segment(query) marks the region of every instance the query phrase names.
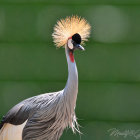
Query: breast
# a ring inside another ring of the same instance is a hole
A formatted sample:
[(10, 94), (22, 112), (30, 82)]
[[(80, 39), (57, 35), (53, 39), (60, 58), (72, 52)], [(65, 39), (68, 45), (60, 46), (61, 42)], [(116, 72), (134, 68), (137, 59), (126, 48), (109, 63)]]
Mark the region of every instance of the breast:
[(14, 125), (7, 123), (6, 122), (0, 131), (0, 140), (22, 140), (22, 133), (23, 129), (26, 124), (27, 121), (26, 120), (23, 124), (19, 125)]

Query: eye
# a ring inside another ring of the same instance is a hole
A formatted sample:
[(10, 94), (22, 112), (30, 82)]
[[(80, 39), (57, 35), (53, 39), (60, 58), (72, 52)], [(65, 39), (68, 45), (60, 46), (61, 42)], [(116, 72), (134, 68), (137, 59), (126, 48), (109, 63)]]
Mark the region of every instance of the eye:
[(68, 47), (71, 49), (73, 49), (72, 39), (69, 39), (68, 42)]

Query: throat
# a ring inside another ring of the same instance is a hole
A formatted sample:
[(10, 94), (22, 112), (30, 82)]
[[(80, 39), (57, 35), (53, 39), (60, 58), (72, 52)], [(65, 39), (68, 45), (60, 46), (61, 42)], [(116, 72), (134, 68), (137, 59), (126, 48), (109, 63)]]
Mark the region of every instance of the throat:
[(74, 56), (72, 51), (69, 51), (69, 55), (71, 62), (75, 63), (74, 62)]

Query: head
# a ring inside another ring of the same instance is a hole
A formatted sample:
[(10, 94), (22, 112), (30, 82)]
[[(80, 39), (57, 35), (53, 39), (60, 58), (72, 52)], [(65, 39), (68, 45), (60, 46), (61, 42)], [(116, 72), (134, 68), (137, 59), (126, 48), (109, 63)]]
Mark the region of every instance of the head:
[(80, 49), (80, 50), (84, 50), (84, 49), (80, 44), (82, 40), (82, 44), (83, 43), (88, 40), (88, 39), (90, 35), (90, 31), (91, 27), (89, 23), (83, 18), (76, 16), (70, 16), (72, 17), (67, 17), (64, 19), (60, 19), (54, 27), (54, 31), (52, 35), (52, 36), (57, 47), (66, 46), (71, 50)]
[(80, 50), (86, 50), (80, 45), (81, 41), (81, 36), (77, 33), (76, 32), (73, 36), (68, 39), (67, 43), (67, 47), (72, 51), (79, 49)]

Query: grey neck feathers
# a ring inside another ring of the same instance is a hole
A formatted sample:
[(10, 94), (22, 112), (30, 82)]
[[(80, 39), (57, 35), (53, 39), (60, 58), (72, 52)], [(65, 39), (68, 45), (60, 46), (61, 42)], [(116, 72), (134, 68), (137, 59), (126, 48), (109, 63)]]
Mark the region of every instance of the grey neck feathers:
[(70, 104), (69, 105), (71, 108), (72, 114), (74, 111), (74, 110), (76, 103), (77, 96), (78, 90), (78, 76), (77, 67), (75, 61), (73, 62), (71, 62), (69, 55), (69, 50), (67, 46), (65, 46), (65, 50), (68, 66), (68, 79), (66, 85), (64, 89), (64, 93), (65, 99), (68, 101), (66, 102)]

